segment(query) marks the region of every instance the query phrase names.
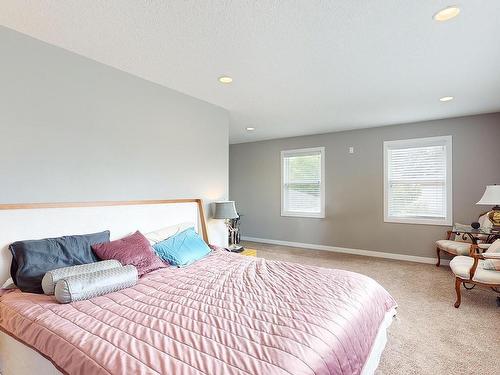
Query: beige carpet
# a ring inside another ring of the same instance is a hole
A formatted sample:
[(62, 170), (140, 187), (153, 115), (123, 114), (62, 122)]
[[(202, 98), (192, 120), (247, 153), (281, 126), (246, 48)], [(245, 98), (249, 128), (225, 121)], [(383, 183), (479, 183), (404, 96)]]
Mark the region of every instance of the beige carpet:
[(302, 263), (330, 268), (337, 268), (358, 272), (369, 276), (376, 280), (389, 291), (399, 304), (398, 316), (389, 329), (388, 342), (376, 374), (382, 375), (395, 374), (471, 374), (500, 375), (500, 309), (496, 304), (496, 293), (489, 289), (476, 288), (470, 291), (463, 291), (462, 304), (458, 310), (452, 306), (455, 300), (454, 279), (449, 267), (436, 267), (432, 265), (365, 257), (281, 246), (246, 242), (245, 247), (258, 249), (258, 256), (268, 259)]

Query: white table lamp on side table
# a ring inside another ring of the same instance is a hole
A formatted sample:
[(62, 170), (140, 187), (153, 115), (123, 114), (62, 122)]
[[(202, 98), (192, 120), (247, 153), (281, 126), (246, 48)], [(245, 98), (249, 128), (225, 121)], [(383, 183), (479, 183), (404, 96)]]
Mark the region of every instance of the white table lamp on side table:
[(232, 252), (239, 252), (243, 250), (242, 246), (235, 244), (235, 236), (238, 229), (232, 227), (231, 223), (231, 219), (235, 219), (239, 217), (235, 207), (235, 201), (222, 201), (220, 202), (215, 202), (215, 208), (214, 219), (224, 219), (225, 223), (228, 228), (230, 235), (230, 242), (228, 250)]
[(500, 185), (488, 185), (481, 199), (477, 204), (480, 205), (492, 205), (494, 206), (491, 211), (487, 213), (488, 217), (492, 224), (494, 229), (500, 229)]

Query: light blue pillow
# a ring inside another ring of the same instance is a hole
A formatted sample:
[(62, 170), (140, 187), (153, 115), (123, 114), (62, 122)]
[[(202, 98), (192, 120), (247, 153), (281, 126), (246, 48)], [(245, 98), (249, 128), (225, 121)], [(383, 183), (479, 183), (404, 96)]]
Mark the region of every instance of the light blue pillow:
[(154, 244), (153, 247), (158, 256), (172, 265), (181, 266), (189, 265), (193, 262), (206, 256), (211, 250), (208, 246), (195, 231), (194, 228), (189, 228), (163, 241)]

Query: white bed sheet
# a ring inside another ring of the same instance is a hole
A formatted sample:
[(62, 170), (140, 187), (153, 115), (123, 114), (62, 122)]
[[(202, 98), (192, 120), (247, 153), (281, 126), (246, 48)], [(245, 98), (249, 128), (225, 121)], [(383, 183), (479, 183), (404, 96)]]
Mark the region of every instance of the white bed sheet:
[(36, 351), (25, 345), (3, 332), (0, 332), (0, 374), (5, 375), (59, 375), (62, 373), (54, 367), (52, 363)]
[(369, 356), (362, 369), (361, 375), (369, 375), (374, 374), (380, 362), (381, 356), (387, 342), (387, 331), (388, 327), (392, 324), (393, 320), (396, 315), (396, 307), (387, 312), (380, 326)]

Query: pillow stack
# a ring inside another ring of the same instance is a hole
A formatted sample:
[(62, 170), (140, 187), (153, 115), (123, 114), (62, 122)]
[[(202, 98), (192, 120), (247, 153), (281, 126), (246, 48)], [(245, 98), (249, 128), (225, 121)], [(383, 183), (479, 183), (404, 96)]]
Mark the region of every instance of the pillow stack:
[(60, 303), (68, 303), (76, 301), (84, 300), (103, 295), (127, 288), (135, 285), (138, 279), (138, 273), (136, 268), (131, 265), (127, 266), (107, 269), (90, 273), (74, 275), (63, 279), (57, 282), (55, 289), (55, 298)]
[(88, 299), (109, 293), (135, 285), (137, 281), (138, 277), (137, 269), (131, 265), (123, 267), (117, 260), (108, 260), (82, 265), (61, 268), (47, 272), (42, 281), (42, 284), (45, 294), (50, 295), (54, 294), (56, 300), (60, 303), (68, 303)]
[(121, 267), (122, 267), (121, 263), (116, 260), (107, 260), (98, 262), (81, 265), (60, 268), (47, 272), (44, 276), (42, 280), (42, 287), (44, 294), (49, 295), (53, 295), (57, 282), (63, 279), (78, 275), (87, 274), (99, 271)]
[(134, 285), (139, 277), (152, 271), (172, 265), (177, 266), (185, 266), (207, 255), (211, 250), (195, 231), (193, 223), (182, 223), (154, 231), (144, 235), (138, 231), (126, 237), (110, 242), (110, 232), (106, 231), (92, 234), (67, 236), (37, 240), (18, 241), (11, 244), (9, 248), (12, 254), (11, 273), (12, 281), (21, 291), (26, 292), (53, 295), (61, 304), (93, 297)]

